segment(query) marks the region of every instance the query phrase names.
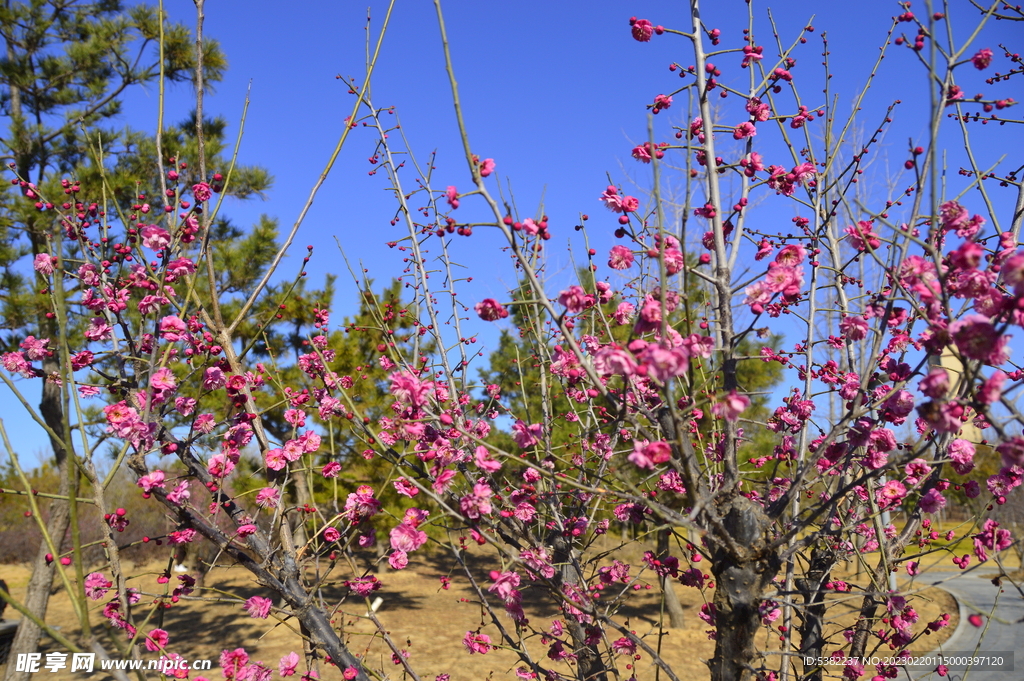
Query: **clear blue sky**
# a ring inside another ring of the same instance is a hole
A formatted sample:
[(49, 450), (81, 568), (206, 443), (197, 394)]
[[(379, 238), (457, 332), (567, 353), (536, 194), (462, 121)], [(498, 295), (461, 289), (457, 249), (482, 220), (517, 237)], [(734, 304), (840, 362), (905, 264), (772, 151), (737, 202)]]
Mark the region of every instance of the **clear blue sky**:
[[(532, 216), (541, 204), (550, 217), (552, 272), (572, 271), (566, 244), (572, 238), (578, 263), (584, 248), (572, 229), (580, 213), (590, 213), (589, 234), (603, 266), (616, 222), (596, 199), (608, 182), (650, 184), (650, 168), (631, 159), (630, 148), (647, 137), (645, 105), (684, 83), (667, 66), (693, 63), (688, 42), (667, 34), (642, 45), (630, 37), (628, 20), (632, 14), (669, 27), (688, 29), (684, 2), (619, 2), (608, 0), (488, 2), (449, 0), (445, 5), (447, 25), (473, 147), (481, 157), (494, 157), (501, 180), (511, 182), (521, 216)], [(337, 139), (352, 101), (336, 74), (363, 79), (367, 4), (378, 30), (388, 3), (379, 1), (207, 2), (206, 36), (219, 39), (231, 65), (224, 80), (206, 101), (206, 113), (227, 117), (233, 138), (247, 87), (253, 88), (240, 161), (267, 166), (277, 179), (267, 201), (229, 202), (226, 213), (243, 226), (263, 213), (278, 217), (285, 231), (295, 219)], [(309, 243), (317, 246), (309, 282), (317, 286), (326, 270), (339, 273), (340, 294), (335, 306), (335, 322), (353, 309), (356, 291), (341, 264), (333, 239), (340, 240), (350, 258), (362, 260), (380, 284), (401, 270), (400, 254), (384, 245), (403, 233), (388, 224), (395, 211), (384, 177), (367, 177), (374, 141), (369, 131), (355, 131), (305, 222), (285, 273), (291, 276)], [(470, 181), (459, 146), (433, 6), (428, 0), (398, 2), (374, 81), (375, 104), (396, 106), (407, 136), (422, 160), (436, 148), (436, 188), (452, 185), (469, 189)], [(902, 11), (894, 1), (803, 3), (785, 1), (755, 4), (757, 43), (765, 45), (766, 62), (777, 54), (765, 11), (771, 3), (780, 37), (786, 46), (809, 21), (818, 29), (796, 54), (805, 102), (822, 105), (821, 31), (828, 30), (834, 76), (831, 90), (847, 108), (869, 74), (892, 17)], [(904, 99), (887, 150), (894, 173), (903, 164), (908, 137), (923, 143), (925, 130), (920, 114), (926, 96), (914, 55), (894, 48), (865, 105), (873, 123), (882, 117), (885, 105), (896, 97)], [(471, 266), (474, 283), (465, 304), (489, 295), (501, 299), (515, 277), (494, 235), (479, 230), (471, 239), (454, 239), (456, 259)], [(705, 23), (723, 30), (723, 46), (738, 45), (748, 6), (742, 0), (706, 2)], [(124, 122), (151, 131), (155, 126), (157, 99), (155, 86), (127, 95)], [(171, 90), (167, 121), (182, 120), (193, 106), (187, 85)], [(45, 441), (33, 430), (19, 430), (7, 419), (16, 447), (25, 454), (36, 453)], [(994, 25), (983, 45), (999, 52), (997, 42), (1012, 44), (1020, 25)], [(1019, 131), (981, 149), (985, 160), (1022, 143)], [(171, 18), (193, 25), (192, 1), (168, 0)], [(657, 117), (658, 139), (667, 139), (667, 126), (685, 119), (678, 106)], [(962, 19), (953, 30), (963, 36), (978, 13), (959, 0), (953, 3)], [(742, 78), (737, 54), (720, 57), (729, 77)]]

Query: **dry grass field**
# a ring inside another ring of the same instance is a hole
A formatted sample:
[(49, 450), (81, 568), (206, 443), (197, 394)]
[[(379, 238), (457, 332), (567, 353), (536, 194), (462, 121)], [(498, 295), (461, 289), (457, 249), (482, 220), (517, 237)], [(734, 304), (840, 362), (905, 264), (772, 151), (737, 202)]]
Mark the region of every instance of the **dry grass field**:
[[(453, 681), (515, 678), (516, 654), (499, 648), (485, 655), (469, 654), (461, 642), (467, 631), (480, 629), (497, 642), (497, 629), (482, 613), (472, 591), (450, 555), (437, 551), (415, 556), (406, 570), (379, 574), (385, 588), (378, 593), (384, 600), (377, 614), (397, 646), (409, 652), (421, 679), (433, 679), (435, 674), (448, 673)], [(167, 649), (189, 659), (214, 659), (213, 673), (204, 674), (212, 680), (222, 678), (216, 661), (223, 649), (245, 648), (253, 660), (261, 660), (277, 672), (279, 658), (297, 649), (294, 622), (278, 611), (283, 621), (250, 619), (240, 601), (227, 598), (228, 593), (242, 596), (267, 595), (240, 567), (213, 570), (208, 577), (203, 599), (187, 599), (154, 617), (144, 630), (160, 626), (172, 634)], [(685, 681), (701, 681), (710, 677), (703, 661), (712, 656), (714, 643), (707, 638), (707, 625), (696, 616), (704, 600), (699, 590), (678, 585), (674, 586), (686, 613), (685, 628), (664, 628), (660, 643), (661, 654)], [(365, 616), (366, 604), (347, 599), (333, 620), (352, 648), (371, 663), (393, 670), (391, 678), (402, 678), (401, 668), (393, 665), (390, 652)], [(628, 626), (655, 648), (659, 647), (660, 597), (656, 587), (633, 594), (620, 614), (628, 619)], [(913, 648), (917, 653), (929, 650), (950, 635), (958, 622), (955, 601), (943, 591), (933, 589), (923, 592), (917, 608), (921, 616), (915, 632), (944, 611), (952, 614), (951, 626), (918, 642)], [(855, 594), (836, 594), (828, 610), (833, 630), (852, 624), (861, 598)], [(534, 624), (543, 630), (561, 616), (554, 608), (541, 602), (524, 580), (524, 608)], [(69, 600), (61, 591), (52, 600), (48, 620), (73, 638), (77, 628)], [(166, 565), (151, 564), (135, 567), (131, 584), (151, 597), (166, 591), (156, 578)], [(24, 566), (0, 566), (0, 572), (16, 596), (23, 594), (29, 574)], [(485, 555), (472, 557), (471, 568), (481, 584), (489, 585), (488, 572), (499, 565)], [(322, 591), (326, 603), (339, 604), (348, 589), (328, 579)], [(657, 678), (648, 654), (636, 662), (635, 675), (642, 680)], [(533, 655), (543, 660), (548, 647), (537, 636), (524, 642)], [(98, 671), (92, 675), (42, 672), (40, 678), (99, 679), (104, 675)], [(93, 605), (92, 622), (102, 622), (101, 601)], [(60, 646), (44, 638), (44, 652), (63, 650)], [(341, 678), (340, 673), (326, 669), (321, 678)], [(442, 588), (441, 577), (451, 576), (450, 588)], [(143, 659), (155, 658), (158, 654), (143, 652)], [(852, 581), (853, 574), (838, 576)]]

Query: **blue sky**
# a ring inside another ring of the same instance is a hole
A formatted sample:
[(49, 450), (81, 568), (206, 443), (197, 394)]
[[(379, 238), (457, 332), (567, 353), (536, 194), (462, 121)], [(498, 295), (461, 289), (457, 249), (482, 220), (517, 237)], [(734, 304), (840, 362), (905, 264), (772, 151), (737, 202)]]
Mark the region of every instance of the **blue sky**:
[[(628, 21), (631, 14), (671, 27), (687, 28), (682, 2), (447, 2), (445, 8), (452, 51), (474, 151), (497, 160), (499, 176), (511, 183), (522, 216), (531, 216), (543, 202), (556, 243), (563, 243), (581, 212), (591, 214), (591, 237), (602, 238), (615, 227), (613, 219), (595, 200), (610, 176), (618, 183), (631, 178), (649, 185), (650, 169), (629, 158), (630, 148), (647, 137), (645, 107), (657, 94), (673, 90), (683, 82), (666, 68), (673, 61), (686, 65), (693, 61), (687, 41), (667, 34), (642, 45), (630, 38)], [(247, 86), (252, 92), (241, 161), (266, 165), (277, 178), (267, 201), (228, 206), (229, 213), (243, 225), (264, 211), (291, 225), (338, 136), (352, 99), (335, 76), (363, 78), (366, 2), (248, 3), (208, 3), (206, 34), (220, 40), (231, 64), (225, 80), (206, 101), (206, 110), (237, 122)], [(422, 159), (438, 149), (436, 185), (470, 186), (458, 140), (432, 2), (398, 2), (373, 84), (376, 105), (395, 105), (409, 140)], [(319, 246), (310, 270), (312, 276), (334, 263), (333, 237), (339, 237), (349, 255), (361, 257), (381, 279), (395, 272), (396, 253), (381, 246), (394, 232), (388, 223), (395, 210), (382, 177), (367, 178), (374, 139), (369, 131), (358, 131), (349, 142), (305, 223), (301, 239)], [(856, 3), (778, 3), (773, 15), (785, 45), (809, 22), (817, 28), (797, 54), (804, 98), (813, 106), (821, 103), (820, 34), (828, 30), (834, 90), (841, 107), (849, 106), (868, 76), (892, 16), (900, 12), (896, 3), (870, 0)], [(907, 49), (893, 49), (864, 107), (874, 124), (894, 97), (903, 99), (887, 150), (897, 167), (904, 161), (907, 138), (923, 141), (924, 128), (919, 113), (925, 94), (917, 64)], [(739, 0), (707, 4), (705, 20), (723, 29), (723, 45), (737, 45), (747, 5)], [(156, 109), (156, 89), (134, 91), (127, 101), (127, 119), (134, 125), (152, 127)], [(179, 86), (172, 94), (168, 120), (180, 118), (191, 108), (189, 88)], [(769, 57), (774, 52), (763, 4), (755, 6), (759, 35)], [(188, 23), (195, 19), (191, 1), (167, 3), (174, 19)], [(686, 114), (677, 107), (656, 118), (661, 140), (669, 123), (679, 123)], [(728, 76), (739, 77), (738, 54), (720, 57)], [(489, 246), (476, 238), (456, 242), (473, 256)], [(369, 2), (374, 27), (380, 27), (387, 3)], [(1009, 41), (1012, 27), (993, 25), (995, 43)]]
[[(572, 229), (582, 213), (589, 213), (588, 233), (603, 265), (616, 219), (596, 201), (607, 182), (650, 184), (650, 168), (631, 159), (630, 148), (647, 137), (645, 105), (684, 83), (667, 66), (693, 63), (688, 41), (667, 34), (642, 45), (630, 38), (629, 17), (634, 15), (668, 27), (688, 28), (682, 2), (561, 1), (477, 2), (450, 0), (444, 5), (449, 37), (474, 152), (496, 160), (499, 180), (512, 188), (521, 217), (533, 217), (541, 205), (550, 218), (550, 271), (555, 275), (573, 270), (566, 246), (573, 239), (574, 257), (581, 263), (582, 243)], [(276, 178), (267, 201), (227, 202), (226, 213), (244, 227), (263, 213), (278, 217), (285, 231), (295, 219), (337, 139), (353, 101), (336, 75), (352, 76), (362, 83), (368, 4), (375, 36), (388, 4), (382, 1), (207, 2), (205, 34), (220, 41), (231, 65), (225, 79), (205, 102), (206, 112), (233, 121), (228, 134), (233, 138), (247, 88), (252, 89), (241, 162), (266, 166)], [(361, 261), (380, 284), (401, 271), (401, 254), (384, 245), (403, 233), (389, 224), (396, 210), (383, 177), (367, 177), (374, 140), (369, 131), (356, 130), (302, 227), (284, 275), (292, 276), (309, 243), (317, 248), (308, 270), (313, 286), (329, 271), (340, 274), (335, 322), (355, 306), (355, 288), (341, 263), (334, 240), (339, 239), (350, 259)], [(470, 178), (459, 145), (433, 5), (423, 0), (398, 2), (374, 79), (374, 104), (395, 106), (404, 130), (421, 161), (437, 149), (435, 185), (469, 188)], [(848, 107), (868, 76), (892, 17), (902, 11), (895, 2), (865, 0), (855, 3), (774, 3), (773, 16), (785, 46), (810, 22), (817, 28), (796, 54), (804, 99), (814, 107), (823, 104), (820, 35), (828, 30), (833, 72), (831, 87), (841, 107)], [(909, 138), (923, 143), (925, 130), (920, 114), (926, 95), (919, 66), (909, 50), (893, 48), (864, 106), (870, 122), (881, 120), (886, 104), (897, 97), (903, 100), (885, 149), (894, 172), (901, 168)], [(503, 299), (515, 276), (494, 234), (479, 231), (470, 239), (454, 239), (455, 259), (468, 265), (475, 280), (465, 304), (487, 296)], [(738, 45), (748, 5), (741, 0), (706, 3), (704, 22), (723, 31), (723, 46)], [(154, 130), (157, 106), (156, 87), (132, 90), (126, 98), (124, 122), (136, 128)], [(167, 121), (182, 120), (193, 106), (187, 85), (170, 90)], [(755, 3), (756, 33), (769, 61), (777, 53), (766, 18), (767, 3)], [(43, 441), (35, 432), (11, 427), (16, 448), (33, 454)], [(658, 139), (666, 139), (669, 124), (681, 124), (686, 114), (678, 106), (656, 117)], [(166, 3), (173, 20), (194, 24), (193, 2), (173, 0)], [(993, 25), (980, 47), (1012, 42), (1014, 25)], [(963, 34), (976, 15), (966, 2), (954, 2), (962, 20), (953, 29)], [(742, 76), (739, 54), (721, 56), (726, 78)], [(1008, 148), (1005, 135), (997, 143), (982, 144), (981, 157), (991, 160)], [(794, 211), (779, 216), (787, 222)]]

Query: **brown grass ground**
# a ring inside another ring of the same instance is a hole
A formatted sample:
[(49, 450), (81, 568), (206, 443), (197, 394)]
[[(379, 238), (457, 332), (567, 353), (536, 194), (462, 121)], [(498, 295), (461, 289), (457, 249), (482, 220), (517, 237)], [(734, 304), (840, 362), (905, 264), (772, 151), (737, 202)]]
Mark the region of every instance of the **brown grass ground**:
[[(378, 614), (395, 644), (411, 653), (411, 661), (424, 680), (449, 672), (453, 681), (514, 678), (513, 670), (519, 662), (514, 652), (498, 649), (486, 655), (470, 655), (460, 642), (467, 631), (480, 629), (497, 642), (497, 628), (483, 615), (473, 592), (449, 555), (438, 552), (416, 555), (406, 570), (379, 575), (385, 586), (378, 594), (384, 599)], [(239, 567), (212, 570), (206, 581), (208, 600), (186, 600), (154, 617), (144, 631), (159, 625), (172, 635), (167, 649), (190, 659), (214, 659), (213, 672), (204, 674), (211, 679), (221, 678), (217, 660), (223, 649), (245, 648), (253, 660), (261, 660), (277, 671), (278, 660), (293, 650), (301, 654), (294, 621), (249, 619), (240, 602), (223, 597), (228, 592), (242, 596), (269, 595)], [(715, 643), (707, 638), (707, 625), (696, 616), (705, 598), (699, 591), (676, 584), (675, 588), (686, 614), (686, 627), (664, 629), (660, 644), (661, 654), (683, 681), (702, 681), (710, 677), (703, 662), (712, 656)], [(365, 657), (370, 665), (392, 670), (392, 678), (402, 678), (401, 669), (392, 665), (391, 654), (366, 618), (366, 604), (348, 599), (334, 620), (353, 651)], [(634, 632), (657, 649), (661, 599), (656, 587), (633, 594), (620, 612)], [(918, 653), (931, 649), (951, 634), (957, 623), (956, 602), (944, 591), (931, 589), (915, 604), (921, 616), (916, 631), (945, 611), (952, 615), (951, 627), (920, 640), (913, 648)], [(861, 600), (858, 595), (837, 594), (828, 609), (833, 631), (852, 624)], [(524, 580), (524, 608), (538, 629), (546, 629), (560, 614), (540, 599)], [(73, 638), (78, 630), (69, 599), (62, 591), (53, 597), (47, 619)], [(132, 585), (151, 595), (165, 592), (155, 578), (164, 565), (140, 565), (132, 574)], [(22, 596), (30, 574), (25, 566), (0, 566), (0, 572), (17, 598)], [(474, 556), (470, 565), (482, 586), (490, 585), (487, 573), (499, 565), (489, 556)], [(635, 674), (640, 680), (656, 679), (650, 656), (645, 654), (636, 663)], [(326, 602), (337, 604), (348, 590), (330, 580), (322, 589)], [(547, 647), (536, 636), (524, 642), (536, 659), (544, 660)], [(102, 678), (101, 672), (88, 677), (79, 674), (42, 672), (47, 679)], [(62, 647), (45, 637), (42, 652), (63, 651)], [(93, 605), (92, 622), (102, 622), (101, 602)], [(341, 678), (336, 671), (324, 670), (323, 679)], [(826, 652), (839, 650), (843, 641), (839, 636)], [(442, 589), (440, 577), (452, 576), (449, 589)], [(158, 654), (143, 652), (143, 659), (157, 658)], [(511, 627), (511, 621), (501, 615), (505, 627)], [(853, 580), (853, 572), (841, 578)], [(768, 643), (766, 631), (761, 644)]]

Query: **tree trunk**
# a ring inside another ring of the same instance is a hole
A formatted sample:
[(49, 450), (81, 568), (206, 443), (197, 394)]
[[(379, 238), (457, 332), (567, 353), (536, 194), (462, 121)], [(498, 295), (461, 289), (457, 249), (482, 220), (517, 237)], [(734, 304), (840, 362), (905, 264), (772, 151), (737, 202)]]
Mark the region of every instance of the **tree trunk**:
[[(660, 584), (666, 609), (669, 615), (669, 625), (674, 628), (683, 628), (685, 620), (683, 609), (673, 586), (673, 580), (667, 575), (660, 578)], [(658, 541), (657, 554), (660, 558), (668, 555), (670, 548), (669, 543), (670, 529), (658, 532)]]
[[(588, 636), (584, 627), (569, 611), (569, 604), (565, 603), (563, 607), (567, 628), (573, 640), (574, 648), (573, 652), (577, 655), (577, 681), (608, 681), (608, 674), (599, 651), (595, 645), (587, 643)], [(578, 585), (580, 581), (573, 559), (571, 543), (563, 537), (557, 535), (553, 540), (553, 561), (557, 568), (554, 582), (563, 592)]]
[(755, 637), (761, 626), (759, 608), (766, 590), (779, 571), (781, 563), (777, 555), (768, 551), (764, 535), (769, 523), (761, 507), (741, 495), (721, 501), (719, 509), (722, 518), (721, 531), (727, 536), (714, 536), (714, 532), (710, 533), (712, 571), (716, 578), (715, 604), (717, 637), (714, 657), (709, 662), (712, 681), (750, 681), (755, 678), (754, 672), (762, 666), (758, 661), (760, 656), (755, 645)]
[[(65, 499), (53, 499), (49, 506), (48, 533), (59, 552), (69, 526), (69, 505), (66, 499), (69, 493), (71, 472), (64, 445), (60, 440), (51, 438), (51, 445), (54, 452), (59, 473), (59, 495)], [(52, 585), (58, 562), (56, 555), (48, 564), (46, 557), (50, 551), (44, 538), (38, 549), (24, 602), (25, 607), (41, 620), (45, 620)], [(60, 386), (51, 382), (44, 382), (40, 407), (40, 412), (47, 425), (58, 435), (64, 432), (64, 415)], [(15, 662), (19, 654), (33, 653), (37, 650), (42, 630), (28, 618), (23, 617), (11, 646), (8, 659)], [(7, 665), (5, 681), (29, 681), (30, 673), (15, 671), (16, 665), (12, 662)], [(59, 370), (56, 358), (45, 358), (42, 363), (43, 371), (48, 375)]]
[[(799, 629), (800, 637), (800, 646), (799, 650), (801, 657), (821, 658), (825, 643), (822, 633), (826, 612), (824, 583), (829, 579), (829, 575), (834, 563), (834, 558), (819, 548), (815, 548), (811, 555), (810, 565), (805, 578), (796, 580), (796, 586), (804, 601), (804, 607), (801, 614), (802, 622)], [(804, 681), (823, 681), (823, 668), (817, 667), (808, 672), (805, 666)]]

